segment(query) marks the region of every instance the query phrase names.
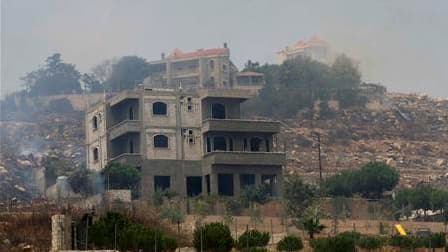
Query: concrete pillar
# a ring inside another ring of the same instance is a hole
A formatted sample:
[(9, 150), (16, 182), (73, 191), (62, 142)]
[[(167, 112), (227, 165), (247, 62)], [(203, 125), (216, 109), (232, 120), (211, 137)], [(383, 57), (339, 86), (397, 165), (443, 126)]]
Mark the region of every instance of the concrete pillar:
[(210, 173), (210, 187), (211, 191), (210, 189), (212, 196), (213, 194), (217, 195), (218, 193), (218, 175), (215, 173)]
[(167, 87), (168, 87), (172, 86), (173, 82), (172, 84), (171, 71), (171, 62), (167, 61), (166, 66), (166, 71)]
[(234, 192), (234, 196), (239, 196), (241, 192), (240, 183), (240, 174), (238, 173), (233, 173), (233, 182), (234, 186), (233, 190)]
[(57, 215), (53, 215), (51, 218), (52, 237), (51, 238), (51, 252), (57, 252), (61, 250), (70, 250), (72, 241), (71, 240), (71, 218), (67, 216), (59, 214)]
[(255, 185), (257, 186), (261, 185), (261, 181), (262, 183), (261, 178), (261, 174), (260, 173), (256, 173), (255, 176)]
[(278, 173), (280, 174), (276, 174), (276, 178), (275, 191), (275, 196), (278, 197), (282, 197), (283, 191), (283, 182), (284, 184), (282, 172)]

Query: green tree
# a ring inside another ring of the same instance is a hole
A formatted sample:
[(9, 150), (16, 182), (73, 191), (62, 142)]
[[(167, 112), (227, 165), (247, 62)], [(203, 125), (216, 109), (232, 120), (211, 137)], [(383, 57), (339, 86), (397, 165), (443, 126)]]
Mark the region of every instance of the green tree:
[(110, 75), (106, 82), (107, 87), (112, 91), (117, 91), (129, 89), (133, 89), (137, 84), (142, 83), (145, 78), (149, 76), (150, 72), (150, 68), (149, 64), (145, 59), (135, 56), (125, 56), (120, 58), (116, 63), (112, 65), (112, 70)]
[(285, 177), (284, 192), (284, 198), (286, 202), (286, 206), (288, 214), (293, 218), (299, 220), (303, 215), (305, 211), (308, 207), (312, 206), (315, 201), (315, 197), (317, 194), (317, 188), (309, 184), (304, 183), (302, 179), (294, 174), (289, 176)]
[(102, 172), (105, 177), (105, 185), (106, 189), (129, 189), (133, 191), (134, 197), (137, 192), (141, 177), (139, 170), (132, 166), (124, 164), (116, 163), (109, 163)]
[(333, 85), (338, 88), (347, 89), (351, 89), (358, 88), (361, 82), (361, 75), (358, 69), (350, 58), (343, 54), (337, 57), (334, 62), (331, 66), (331, 81)]
[(46, 65), (32, 72), (21, 78), (23, 80), (28, 92), (32, 95), (49, 95), (73, 93), (79, 93), (82, 91), (80, 83), (80, 73), (76, 69), (74, 64), (65, 63), (62, 61), (61, 54), (56, 53), (46, 58)]
[(193, 245), (196, 249), (196, 251), (226, 252), (231, 251), (233, 244), (233, 239), (229, 228), (227, 225), (220, 223), (216, 222), (214, 223), (210, 223), (200, 227), (195, 230), (194, 233)]
[(398, 183), (399, 179), (399, 173), (393, 168), (382, 162), (370, 162), (360, 168), (361, 169), (347, 170), (343, 171), (329, 178), (325, 182), (324, 187), (327, 193), (333, 196), (342, 196), (351, 197), (355, 193), (362, 195), (364, 197), (380, 198), (384, 191), (392, 190)]
[(257, 230), (249, 230), (240, 235), (237, 242), (237, 248), (241, 250), (253, 247), (263, 247), (267, 245), (268, 245), (270, 238), (270, 234), (267, 232), (261, 232)]
[(95, 193), (95, 177), (98, 175), (94, 172), (90, 170), (89, 170), (84, 167), (81, 167), (75, 171), (68, 177), (68, 181), (73, 191), (82, 195), (85, 196), (91, 195)]
[(86, 73), (82, 75), (81, 80), (84, 86), (84, 90), (91, 93), (100, 93), (104, 91), (103, 88), (103, 86), (100, 81), (96, 78), (94, 74), (86, 74)]
[(303, 249), (303, 244), (302, 240), (298, 237), (290, 235), (288, 235), (284, 237), (277, 243), (277, 250), (280, 251), (288, 251), (286, 252), (298, 251), (302, 249)]

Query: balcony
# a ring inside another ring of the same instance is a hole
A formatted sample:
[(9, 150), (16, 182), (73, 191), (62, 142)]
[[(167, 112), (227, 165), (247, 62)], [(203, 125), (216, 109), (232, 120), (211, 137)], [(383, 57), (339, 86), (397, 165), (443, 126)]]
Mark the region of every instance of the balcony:
[(285, 153), (281, 152), (247, 152), (225, 151), (213, 151), (215, 152), (206, 153), (203, 160), (209, 165), (245, 165), (268, 166), (276, 166), (285, 165), (286, 161)]
[(204, 133), (212, 131), (227, 132), (247, 132), (268, 133), (276, 133), (280, 131), (280, 123), (275, 121), (250, 120), (228, 119), (208, 119), (203, 121), (202, 130)]
[(109, 162), (114, 162), (118, 163), (134, 165), (138, 165), (141, 163), (142, 159), (142, 154), (140, 153), (123, 153), (109, 159)]
[(127, 133), (139, 133), (141, 129), (141, 124), (142, 122), (138, 120), (125, 120), (109, 128), (109, 139), (112, 140)]

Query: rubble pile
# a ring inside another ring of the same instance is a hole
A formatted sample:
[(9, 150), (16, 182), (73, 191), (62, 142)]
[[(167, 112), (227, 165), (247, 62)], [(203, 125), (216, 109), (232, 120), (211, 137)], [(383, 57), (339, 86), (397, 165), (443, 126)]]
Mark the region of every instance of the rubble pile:
[(318, 152), (316, 138), (312, 136), (318, 131), (321, 135), (322, 162), (325, 175), (329, 175), (343, 169), (354, 168), (373, 160), (384, 161), (400, 170), (401, 176), (401, 185), (413, 185), (422, 181), (448, 185), (448, 100), (438, 100), (425, 96), (402, 94), (388, 94), (383, 101), (383, 105), (381, 109), (356, 108), (337, 111), (335, 117), (310, 120), (305, 117), (286, 121), (279, 139), (286, 149), (288, 158), (288, 168), (292, 171), (298, 171), (306, 176), (317, 177), (318, 173)]

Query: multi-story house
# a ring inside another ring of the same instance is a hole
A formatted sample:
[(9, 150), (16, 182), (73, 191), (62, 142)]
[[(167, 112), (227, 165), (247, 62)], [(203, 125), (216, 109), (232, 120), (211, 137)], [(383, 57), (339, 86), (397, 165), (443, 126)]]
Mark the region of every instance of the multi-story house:
[(86, 114), (86, 130), (87, 164), (90, 169), (102, 170), (108, 162), (119, 162), (135, 166), (141, 171), (142, 177), (140, 188), (142, 197), (149, 200), (155, 190), (174, 189), (180, 196), (193, 196), (201, 194), (213, 194), (229, 196), (238, 195), (243, 187), (250, 185), (258, 185), (265, 184), (273, 196), (280, 196), (283, 182), (282, 169), (285, 163), (285, 153), (276, 151), (275, 134), (279, 132), (280, 127), (279, 122), (269, 121), (245, 120), (241, 118), (240, 104), (250, 97), (249, 92), (236, 89), (201, 89), (188, 91), (179, 89), (151, 89), (142, 87), (136, 89), (122, 92), (90, 108)]
[(284, 48), (282, 51), (277, 52), (277, 63), (280, 64), (289, 59), (293, 59), (299, 57), (308, 57), (314, 60), (319, 61), (323, 63), (329, 63), (329, 47), (327, 42), (316, 36), (314, 36), (308, 40), (300, 40), (297, 42)]
[(239, 72), (237, 68), (230, 60), (230, 51), (225, 43), (223, 48), (200, 49), (195, 51), (185, 52), (179, 49), (173, 50), (166, 58), (163, 53), (160, 60), (150, 62), (151, 74), (144, 82), (146, 86), (157, 88), (177, 88), (181, 87), (185, 90), (189, 89), (204, 88), (240, 88), (250, 90), (256, 93), (264, 84), (264, 77), (262, 73), (250, 72)]

